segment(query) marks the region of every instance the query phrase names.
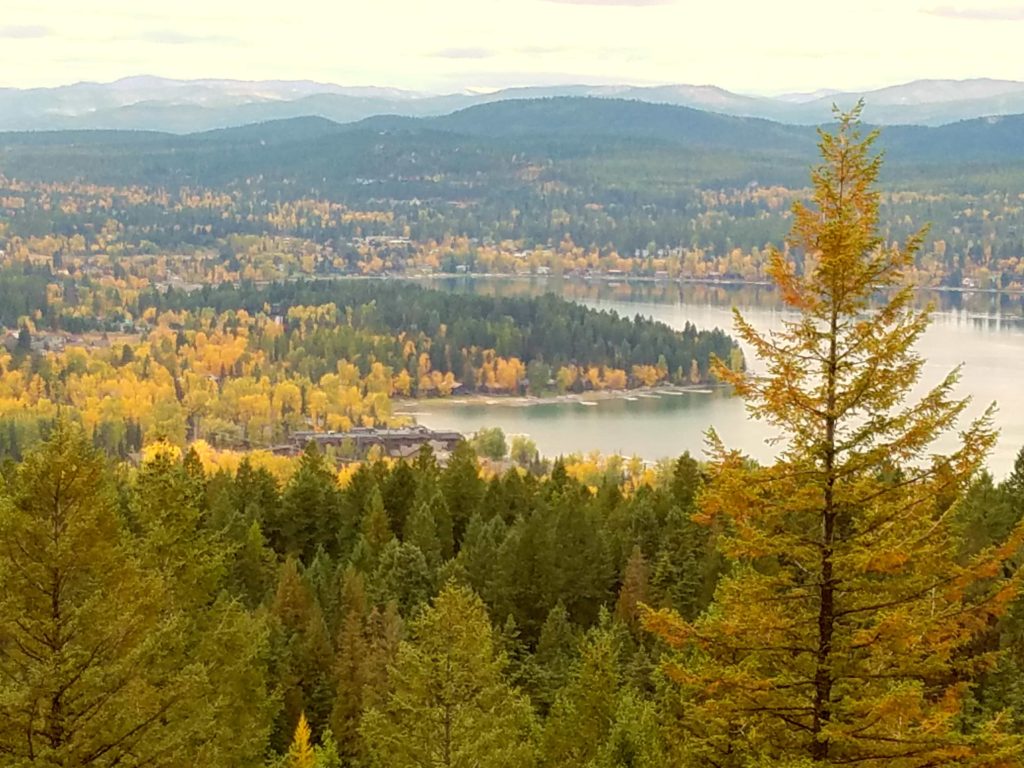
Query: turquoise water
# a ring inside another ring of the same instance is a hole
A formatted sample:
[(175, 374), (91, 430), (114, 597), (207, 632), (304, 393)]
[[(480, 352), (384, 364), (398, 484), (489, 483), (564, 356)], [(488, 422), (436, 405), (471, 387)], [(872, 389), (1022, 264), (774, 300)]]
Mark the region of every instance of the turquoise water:
[[(655, 397), (599, 400), (588, 405), (573, 401), (526, 406), (493, 400), (493, 404), (425, 401), (416, 404), (417, 421), (431, 427), (471, 432), (483, 426), (499, 426), (508, 434), (528, 434), (547, 456), (578, 452), (618, 452), (653, 460), (687, 451), (701, 455), (707, 430), (713, 427), (727, 444), (763, 461), (771, 458), (774, 449), (765, 442), (771, 435), (763, 424), (749, 419), (742, 401), (720, 392), (665, 394)], [(921, 297), (938, 305), (932, 324), (917, 348), (926, 361), (919, 392), (936, 383), (956, 365), (964, 364), (958, 394), (973, 398), (967, 415), (977, 415), (993, 400), (1000, 406), (996, 420), (1002, 434), (988, 464), (997, 477), (1005, 476), (1024, 441), (1024, 316), (1019, 298), (1009, 299), (982, 294), (966, 295), (939, 294)], [(770, 289), (640, 284), (588, 284), (560, 281), (475, 278), (434, 281), (436, 286), (451, 290), (510, 295), (537, 294), (552, 290), (589, 306), (630, 315), (647, 315), (680, 329), (687, 320), (701, 327), (732, 328), (732, 306), (736, 306), (760, 331), (771, 331), (789, 316)], [(759, 364), (747, 348), (748, 367), (756, 373)], [(952, 436), (936, 445), (939, 450), (953, 446)]]

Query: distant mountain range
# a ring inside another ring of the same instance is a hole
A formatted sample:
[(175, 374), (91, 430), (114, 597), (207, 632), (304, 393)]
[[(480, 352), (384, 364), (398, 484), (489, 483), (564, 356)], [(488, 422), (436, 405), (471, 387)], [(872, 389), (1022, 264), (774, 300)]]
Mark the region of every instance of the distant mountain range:
[(988, 79), (956, 80), (922, 80), (866, 92), (819, 91), (811, 94), (787, 94), (773, 98), (742, 95), (711, 85), (673, 85), (652, 87), (569, 85), (564, 86), (513, 88), (485, 94), (464, 93), (435, 95), (389, 88), (353, 87), (302, 81), (177, 80), (140, 75), (108, 83), (81, 83), (53, 88), (0, 89), (0, 130), (127, 129), (188, 133), (297, 117), (322, 117), (338, 123), (352, 123), (376, 116), (437, 117), (484, 104), (514, 100), (567, 97), (588, 97), (629, 100), (686, 107), (734, 116), (760, 118), (796, 125), (813, 125), (830, 120), (833, 102), (846, 109), (862, 96), (867, 104), (865, 118), (874, 124), (935, 126), (973, 118), (1024, 113), (1024, 82)]
[[(435, 117), (378, 116), (347, 124), (309, 116), (181, 135), (157, 132), (97, 130), (0, 132), (0, 174), (11, 178), (63, 181), (82, 179), (105, 184), (229, 186), (239, 184), (266, 184), (287, 195), (313, 191), (342, 198), (458, 198), (523, 187), (539, 168), (550, 178), (586, 188), (630, 184), (651, 188), (659, 183), (734, 186), (750, 183), (805, 184), (807, 168), (816, 158), (814, 127), (738, 117), (678, 106), (605, 98), (562, 97), (489, 103)], [(879, 145), (886, 152), (885, 177), (925, 188), (1018, 188), (1024, 169), (1024, 115), (977, 118), (941, 126), (888, 126)]]

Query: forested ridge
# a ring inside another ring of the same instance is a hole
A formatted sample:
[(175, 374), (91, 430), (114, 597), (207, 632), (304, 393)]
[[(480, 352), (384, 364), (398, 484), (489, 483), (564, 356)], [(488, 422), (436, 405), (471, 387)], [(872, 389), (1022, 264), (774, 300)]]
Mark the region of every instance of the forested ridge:
[[(0, 248), (37, 257), (104, 263), (95, 256), (207, 253), (211, 275), (240, 272), (265, 280), (301, 272), (376, 274), (423, 270), (520, 273), (544, 269), (568, 273), (617, 271), (628, 275), (765, 280), (765, 245), (780, 241), (789, 227), (789, 204), (803, 194), (813, 129), (617, 99), (567, 99), (497, 102), (431, 120), (379, 117), (353, 125), (338, 125), (319, 118), (302, 118), (184, 136), (139, 132), (0, 133), (0, 209), (5, 213)], [(898, 241), (929, 221), (929, 238), (906, 277), (917, 284), (1011, 289), (1021, 285), (1024, 228), (1019, 197), (1024, 164), (1020, 115), (931, 127), (899, 126), (886, 130), (885, 223), (887, 237)]]

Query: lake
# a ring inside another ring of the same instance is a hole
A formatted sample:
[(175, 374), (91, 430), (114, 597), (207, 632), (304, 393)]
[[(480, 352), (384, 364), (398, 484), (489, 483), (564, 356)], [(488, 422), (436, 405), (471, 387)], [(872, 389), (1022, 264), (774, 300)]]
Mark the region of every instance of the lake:
[[(411, 408), (419, 422), (433, 428), (472, 432), (484, 426), (499, 426), (508, 434), (528, 434), (544, 456), (595, 451), (636, 455), (651, 460), (688, 452), (701, 456), (706, 432), (712, 426), (727, 444), (765, 462), (773, 457), (768, 428), (748, 417), (742, 400), (719, 391), (620, 398), (523, 405), (493, 401), (468, 403), (439, 400), (420, 401)], [(1002, 434), (987, 465), (998, 479), (1009, 473), (1018, 450), (1024, 445), (1024, 411), (1021, 400), (1024, 378), (1024, 308), (1020, 297), (978, 293), (922, 293), (920, 303), (932, 302), (936, 307), (933, 322), (917, 347), (926, 362), (919, 392), (936, 383), (951, 369), (963, 363), (962, 378), (956, 393), (973, 398), (966, 414), (977, 415), (994, 400), (999, 406), (996, 422)], [(688, 321), (702, 328), (732, 329), (733, 305), (761, 332), (777, 328), (789, 314), (774, 291), (766, 287), (652, 283), (619, 283), (507, 278), (440, 278), (429, 281), (434, 288), (494, 295), (538, 295), (549, 291), (597, 309), (649, 316), (679, 329)], [(759, 366), (750, 349), (744, 349), (749, 369), (756, 372)], [(947, 451), (956, 441), (951, 435), (936, 446)]]

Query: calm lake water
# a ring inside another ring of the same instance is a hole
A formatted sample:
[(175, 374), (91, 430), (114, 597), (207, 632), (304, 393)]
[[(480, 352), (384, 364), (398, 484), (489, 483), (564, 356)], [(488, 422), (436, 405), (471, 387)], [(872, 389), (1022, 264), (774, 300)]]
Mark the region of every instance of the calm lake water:
[[(427, 401), (415, 404), (416, 420), (430, 427), (472, 432), (484, 426), (499, 426), (508, 434), (528, 434), (545, 456), (596, 450), (640, 456), (651, 460), (688, 452), (701, 455), (706, 431), (712, 426), (729, 446), (736, 447), (762, 461), (770, 460), (774, 449), (765, 443), (770, 431), (759, 422), (749, 419), (742, 401), (719, 391), (712, 393), (683, 393), (625, 399), (607, 399), (585, 404), (566, 402), (524, 405)], [(973, 398), (967, 416), (980, 414), (993, 400), (1000, 407), (995, 420), (1002, 433), (988, 464), (997, 479), (1006, 475), (1024, 441), (1024, 309), (1020, 298), (987, 294), (936, 294), (920, 296), (921, 303), (935, 302), (933, 323), (917, 347), (927, 362), (919, 391), (937, 383), (953, 367), (964, 364), (958, 394)], [(628, 284), (591, 283), (537, 279), (455, 278), (433, 280), (431, 285), (449, 290), (499, 295), (536, 295), (551, 291), (588, 306), (630, 316), (647, 315), (679, 329), (688, 321), (702, 328), (732, 329), (732, 306), (736, 307), (761, 331), (777, 328), (789, 315), (770, 288), (636, 283)], [(744, 349), (749, 369), (757, 372), (759, 365), (751, 350)], [(948, 449), (956, 441), (952, 436), (936, 444), (939, 450)]]

